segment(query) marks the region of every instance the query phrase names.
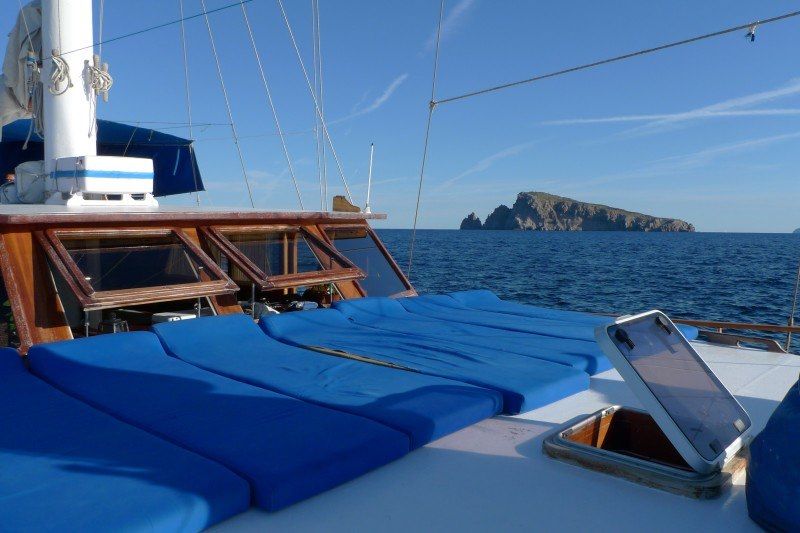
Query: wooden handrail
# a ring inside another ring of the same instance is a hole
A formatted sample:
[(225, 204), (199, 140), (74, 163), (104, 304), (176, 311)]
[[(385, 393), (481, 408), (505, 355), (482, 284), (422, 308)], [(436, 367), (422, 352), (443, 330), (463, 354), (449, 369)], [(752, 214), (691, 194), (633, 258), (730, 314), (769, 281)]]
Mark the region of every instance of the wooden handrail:
[(763, 331), (778, 333), (800, 333), (800, 326), (789, 326), (770, 324), (746, 323), (719, 321), (699, 320), (676, 318), (672, 318), (672, 322), (688, 325), (718, 329), (733, 329), (740, 330)]

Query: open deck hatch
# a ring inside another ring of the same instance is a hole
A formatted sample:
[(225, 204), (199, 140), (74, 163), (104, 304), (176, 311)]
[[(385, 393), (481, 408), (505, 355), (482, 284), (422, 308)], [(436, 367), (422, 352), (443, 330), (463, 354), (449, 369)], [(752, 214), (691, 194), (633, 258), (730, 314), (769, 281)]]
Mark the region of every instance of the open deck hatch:
[(746, 412), (666, 315), (658, 311), (624, 317), (596, 329), (596, 340), (647, 411), (613, 407), (594, 414), (552, 436), (545, 444), (545, 451), (552, 456), (671, 491), (696, 497), (708, 497), (718, 494), (722, 486), (730, 481), (731, 474), (742, 467), (741, 461), (730, 461), (750, 439), (751, 421)]

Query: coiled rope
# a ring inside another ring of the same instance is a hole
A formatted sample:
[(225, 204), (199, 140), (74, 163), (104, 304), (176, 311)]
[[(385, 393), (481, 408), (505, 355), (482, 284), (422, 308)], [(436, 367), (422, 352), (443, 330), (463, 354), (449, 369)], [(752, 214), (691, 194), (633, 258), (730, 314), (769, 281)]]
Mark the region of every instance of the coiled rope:
[(70, 74), (69, 64), (61, 56), (58, 51), (54, 50), (51, 59), (53, 65), (50, 77), (51, 84), (48, 89), (51, 94), (56, 95), (63, 95), (69, 88), (73, 87), (73, 85)]

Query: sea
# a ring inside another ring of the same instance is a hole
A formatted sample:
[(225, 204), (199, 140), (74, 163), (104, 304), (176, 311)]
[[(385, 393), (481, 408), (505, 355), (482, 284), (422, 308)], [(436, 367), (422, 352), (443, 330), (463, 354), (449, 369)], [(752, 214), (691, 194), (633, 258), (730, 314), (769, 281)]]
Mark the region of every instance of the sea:
[[(410, 280), (420, 294), (436, 294), (469, 289), (490, 289), (503, 298), (533, 305), (597, 313), (629, 314), (658, 308), (673, 317), (787, 325), (791, 312), (800, 256), (800, 234), (588, 232), (417, 230)], [(408, 267), (410, 230), (382, 229), (377, 233), (405, 272)], [(800, 353), (800, 334), (792, 339), (791, 352)], [(770, 335), (784, 345), (787, 335)]]

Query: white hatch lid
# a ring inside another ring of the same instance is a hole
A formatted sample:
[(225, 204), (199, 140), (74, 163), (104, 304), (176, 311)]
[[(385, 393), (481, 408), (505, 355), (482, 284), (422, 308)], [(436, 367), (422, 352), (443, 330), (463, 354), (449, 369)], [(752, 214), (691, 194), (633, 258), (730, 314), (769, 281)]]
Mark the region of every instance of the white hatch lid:
[(608, 325), (596, 328), (596, 337), (601, 346), (619, 372), (685, 460), (698, 471), (706, 472), (719, 467), (747, 441), (751, 424), (748, 414), (707, 365), (668, 317), (659, 311), (651, 311), (635, 316), (623, 317)]

